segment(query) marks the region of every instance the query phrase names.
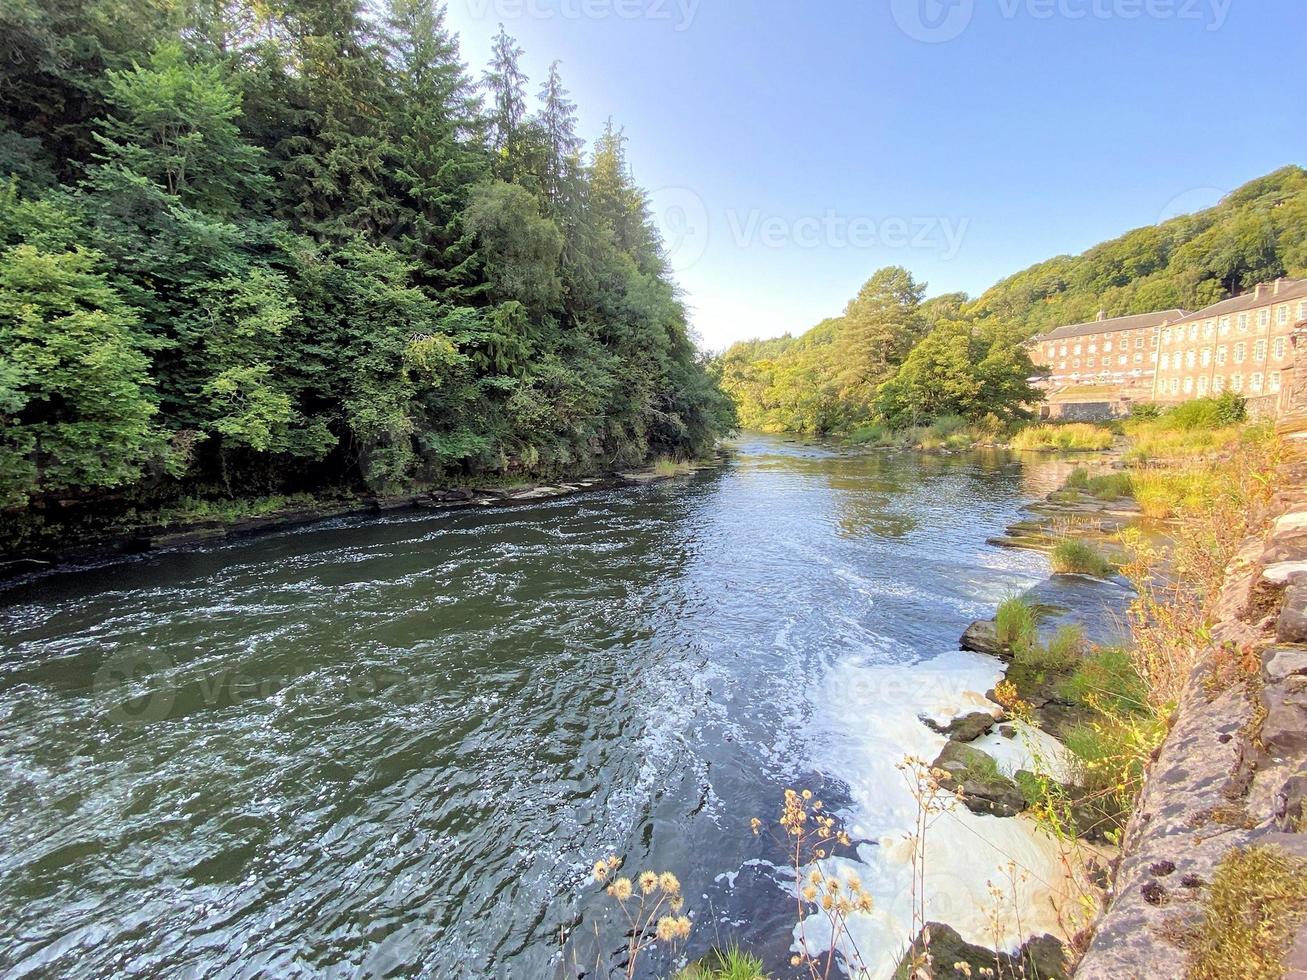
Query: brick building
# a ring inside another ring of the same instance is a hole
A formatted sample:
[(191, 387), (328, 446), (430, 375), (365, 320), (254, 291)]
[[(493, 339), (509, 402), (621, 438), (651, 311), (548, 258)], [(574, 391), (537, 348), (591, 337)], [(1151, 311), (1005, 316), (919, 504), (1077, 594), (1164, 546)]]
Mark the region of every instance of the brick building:
[(1158, 358), (1151, 400), (1162, 404), (1219, 394), (1228, 388), (1258, 402), (1262, 414), (1273, 414), (1279, 409), (1280, 393), (1291, 387), (1294, 356), (1292, 337), (1296, 326), (1307, 318), (1307, 280), (1279, 279), (1166, 324), (1159, 331)]

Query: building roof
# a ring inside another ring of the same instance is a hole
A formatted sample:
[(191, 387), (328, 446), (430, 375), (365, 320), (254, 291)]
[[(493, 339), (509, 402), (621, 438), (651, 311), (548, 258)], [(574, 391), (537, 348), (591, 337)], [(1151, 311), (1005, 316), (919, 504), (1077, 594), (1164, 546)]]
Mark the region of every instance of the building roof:
[(1233, 314), (1298, 299), (1307, 299), (1307, 280), (1280, 279), (1273, 283), (1261, 284), (1253, 290), (1217, 303), (1183, 317), (1180, 322), (1186, 323)]
[(1162, 311), (1098, 320), (1085, 323), (1061, 326), (1035, 338), (1039, 341), (1058, 340), (1092, 334), (1155, 327), (1166, 321), (1173, 322), (1189, 315), (1181, 308)]

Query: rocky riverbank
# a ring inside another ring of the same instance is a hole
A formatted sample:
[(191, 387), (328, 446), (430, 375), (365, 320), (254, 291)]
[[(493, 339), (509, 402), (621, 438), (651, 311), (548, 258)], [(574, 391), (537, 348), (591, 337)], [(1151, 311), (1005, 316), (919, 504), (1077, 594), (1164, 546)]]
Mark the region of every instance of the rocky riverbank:
[[(1076, 727), (1093, 721), (1094, 713), (1069, 692), (1070, 662), (1022, 655), (997, 620), (977, 621), (963, 633), (961, 648), (991, 655), (1007, 664), (1005, 681), (987, 694), (991, 707), (945, 721), (922, 719), (950, 739), (932, 764), (962, 804), (977, 813), (1014, 818), (1036, 803), (1035, 782), (1060, 800), (1067, 833), (1099, 850), (1086, 871), (1100, 885), (1102, 914), (1052, 956), (1054, 937), (1041, 937), (1010, 953), (968, 944), (945, 924), (931, 923), (914, 945), (936, 944), (932, 977), (975, 976), (984, 968), (1008, 974), (1117, 980), (1168, 975), (1213, 943), (1213, 919), (1214, 887), (1233, 858), (1263, 847), (1287, 860), (1307, 862), (1307, 508), (1307, 448), (1292, 443), (1288, 460), (1275, 475), (1281, 490), (1247, 525), (1254, 528), (1230, 561), (1192, 672), (1166, 723), (1166, 735), (1144, 770), (1142, 788), (1125, 824), (1069, 778), (1064, 782), (1014, 767), (1024, 753), (1004, 751), (1001, 740), (1033, 737), (1017, 730), (1018, 716), (1041, 738), (1063, 739)], [(1075, 623), (1090, 647), (1125, 644), (1125, 612), (1133, 594), (1124, 580), (1094, 580), (1078, 575), (1054, 575), (1021, 598), (1039, 623), (1027, 650), (1054, 647), (1058, 630)], [(1102, 501), (1066, 487), (1029, 508), (1031, 514), (990, 544), (1047, 551), (1070, 536), (1110, 550), (1121, 531), (1139, 525), (1140, 510), (1129, 500)], [(1298, 933), (1286, 960), (1287, 975), (1307, 975), (1307, 933), (1301, 909), (1282, 912)], [(1270, 900), (1249, 898), (1236, 903), (1239, 908)], [(1264, 946), (1277, 941), (1269, 933), (1256, 941)], [(1186, 568), (1162, 571), (1186, 579)]]

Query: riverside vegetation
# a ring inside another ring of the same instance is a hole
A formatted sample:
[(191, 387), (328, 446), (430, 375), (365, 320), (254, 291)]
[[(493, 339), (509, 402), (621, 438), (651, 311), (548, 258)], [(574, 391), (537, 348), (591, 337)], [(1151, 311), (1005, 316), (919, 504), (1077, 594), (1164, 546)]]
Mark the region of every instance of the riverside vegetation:
[(741, 424), (761, 431), (850, 434), (857, 442), (955, 448), (1011, 436), (1038, 397), (1026, 383), (1035, 371), (1021, 345), (1033, 335), (1063, 324), (1092, 321), (1100, 310), (1112, 317), (1178, 307), (1195, 310), (1282, 275), (1307, 277), (1307, 171), (1292, 165), (1243, 185), (1212, 208), (1133, 231), (1075, 256), (1058, 256), (1001, 281), (975, 299), (957, 292), (925, 299), (925, 286), (897, 266), (876, 271), (839, 315), (799, 335), (737, 343), (718, 360), (723, 383), (738, 405)]
[(161, 511), (240, 512), (291, 494), (387, 494), (461, 480), (579, 474), (701, 454), (733, 424), (733, 410), (696, 350), (642, 191), (631, 179), (622, 131), (610, 123), (587, 151), (556, 63), (530, 106), (521, 50), (501, 28), (481, 79), (467, 72), (436, 0), (195, 5), (99, 0), (84, 3), (14, 0), (0, 12), (0, 411), (0, 550), (82, 532), (76, 525), (114, 516), (148, 524)]

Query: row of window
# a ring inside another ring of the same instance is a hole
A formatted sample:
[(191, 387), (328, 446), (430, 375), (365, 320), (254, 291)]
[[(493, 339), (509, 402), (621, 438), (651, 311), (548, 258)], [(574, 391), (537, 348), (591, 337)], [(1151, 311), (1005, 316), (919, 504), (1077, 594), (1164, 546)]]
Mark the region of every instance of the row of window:
[[(1172, 378), (1165, 384), (1159, 386), (1159, 392), (1168, 392), (1173, 395), (1183, 394), (1188, 395), (1195, 394), (1201, 397), (1209, 394), (1209, 379), (1205, 374), (1197, 377)], [(1247, 389), (1250, 393), (1259, 394), (1265, 391), (1271, 393), (1279, 392), (1281, 388), (1281, 372), (1273, 371), (1265, 376), (1260, 372), (1252, 373), (1247, 380)], [(1229, 377), (1228, 386), (1232, 391), (1241, 392), (1245, 390), (1244, 376), (1237, 373)], [(1219, 394), (1225, 389), (1226, 379), (1222, 376), (1218, 375), (1210, 380), (1210, 394)]]
[[(1186, 352), (1162, 353), (1158, 362), (1159, 370), (1193, 368), (1198, 363), (1205, 367), (1212, 363), (1213, 349), (1208, 346), (1199, 352), (1192, 349)], [(1265, 362), (1269, 343), (1266, 339), (1258, 339), (1253, 343), (1252, 358), (1254, 362)], [(1276, 337), (1271, 345), (1272, 359), (1282, 360), (1287, 354), (1287, 340), (1283, 337)], [(1232, 345), (1233, 364), (1241, 364), (1246, 360), (1247, 346), (1243, 341)], [(1227, 356), (1231, 356), (1231, 349), (1223, 345), (1215, 348), (1215, 363), (1219, 366), (1226, 364)]]
[[(1163, 327), (1161, 334), (1162, 343), (1180, 342), (1198, 339), (1200, 332), (1205, 339), (1216, 335), (1227, 336), (1233, 328), (1243, 333), (1248, 331), (1253, 313), (1243, 312), (1234, 317), (1228, 315), (1223, 317), (1191, 322), (1187, 326)], [(1291, 322), (1291, 304), (1283, 304), (1274, 308), (1275, 323), (1280, 327), (1288, 326)], [(1258, 329), (1265, 329), (1271, 325), (1272, 309), (1268, 307), (1255, 311)], [(1307, 320), (1307, 301), (1300, 301), (1297, 310), (1297, 321)]]
[[(1063, 342), (1060, 346), (1054, 343), (1047, 343), (1046, 348), (1046, 355), (1050, 361), (1057, 355), (1064, 358), (1068, 356), (1068, 344)], [(1145, 338), (1143, 334), (1139, 334), (1134, 339), (1134, 348), (1138, 351), (1143, 351), (1145, 344)], [(1084, 350), (1086, 345), (1076, 341), (1070, 348), (1070, 353), (1079, 356)], [(1114, 348), (1114, 342), (1110, 340), (1104, 340), (1102, 346), (1103, 353), (1110, 354)], [(1098, 345), (1096, 341), (1087, 344), (1087, 353), (1095, 355), (1098, 351)], [(1121, 351), (1127, 351), (1131, 345), (1128, 337), (1121, 341), (1117, 349)]]

